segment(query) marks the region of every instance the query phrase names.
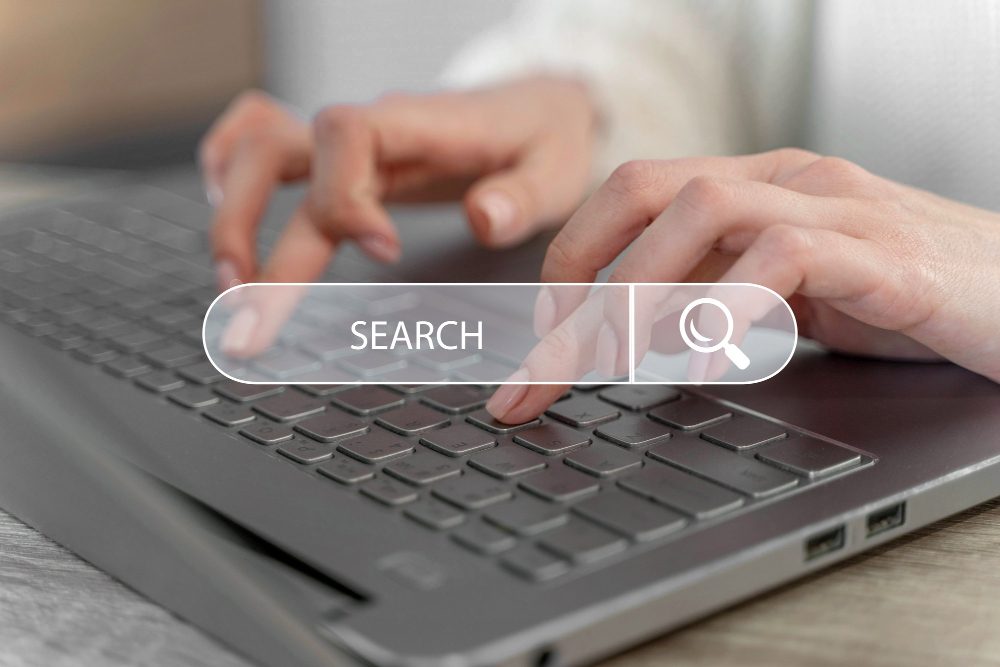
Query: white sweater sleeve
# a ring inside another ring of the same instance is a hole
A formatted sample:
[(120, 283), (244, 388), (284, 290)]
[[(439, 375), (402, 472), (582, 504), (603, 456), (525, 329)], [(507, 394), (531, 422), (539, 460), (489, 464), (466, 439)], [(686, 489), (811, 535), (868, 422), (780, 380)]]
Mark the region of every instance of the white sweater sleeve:
[(457, 54), (443, 76), (446, 84), (454, 86), (481, 85), (541, 71), (577, 76), (588, 84), (602, 114), (602, 131), (593, 171), (595, 182), (603, 180), (615, 166), (629, 159), (739, 153), (789, 142), (803, 98), (796, 92), (808, 60), (805, 56), (810, 12), (809, 2), (778, 0), (524, 0), (509, 20), (472, 41)]

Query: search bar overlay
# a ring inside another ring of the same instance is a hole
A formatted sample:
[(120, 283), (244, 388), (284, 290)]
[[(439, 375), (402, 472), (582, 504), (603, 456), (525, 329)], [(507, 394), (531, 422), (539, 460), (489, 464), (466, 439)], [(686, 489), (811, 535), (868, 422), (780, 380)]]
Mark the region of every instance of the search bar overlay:
[(248, 383), (316, 384), (466, 384), (491, 385), (507, 383), (608, 384), (749, 384), (769, 378), (786, 366), (796, 348), (797, 328), (793, 312), (785, 300), (767, 288), (755, 284), (635, 283), (579, 284), (507, 283), (473, 284), (409, 283), (264, 283), (235, 286), (218, 297), (208, 309), (203, 326), (203, 341), (208, 358), (221, 373), (236, 381)]

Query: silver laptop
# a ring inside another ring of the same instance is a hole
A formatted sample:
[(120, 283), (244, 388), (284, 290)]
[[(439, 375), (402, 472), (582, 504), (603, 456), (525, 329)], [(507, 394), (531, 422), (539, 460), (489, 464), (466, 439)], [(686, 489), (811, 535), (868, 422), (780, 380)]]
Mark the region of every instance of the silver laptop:
[[(473, 385), (402, 385), (386, 372), (384, 386), (243, 384), (223, 378), (203, 355), (200, 324), (214, 292), (205, 232), (211, 212), (200, 202), (193, 173), (145, 185), (129, 184), (4, 213), (0, 223), (0, 506), (262, 665), (584, 665), (993, 497), (1000, 491), (1000, 387), (953, 365), (890, 363), (833, 355), (803, 342), (788, 368), (755, 386), (701, 387), (580, 385), (536, 421), (518, 425), (497, 424), (482, 410), (491, 388)], [(477, 249), (455, 209), (395, 210), (406, 251), (403, 264), (388, 270), (345, 250), (332, 266), (328, 281), (535, 281), (547, 238), (506, 253)], [(266, 249), (292, 202), (279, 199), (261, 236)]]

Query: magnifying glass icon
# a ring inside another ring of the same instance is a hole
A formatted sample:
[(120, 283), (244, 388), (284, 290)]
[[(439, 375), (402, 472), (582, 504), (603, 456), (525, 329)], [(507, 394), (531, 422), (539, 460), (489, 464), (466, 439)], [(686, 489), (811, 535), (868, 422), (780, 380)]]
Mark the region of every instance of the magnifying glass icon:
[[(714, 298), (704, 297), (692, 301), (683, 309), (679, 322), (680, 334), (685, 344), (693, 351), (704, 353), (711, 353), (721, 349), (729, 359), (738, 369), (744, 370), (750, 366), (750, 360), (742, 350), (730, 341), (734, 331), (734, 323), (732, 313), (725, 304)], [(727, 323), (725, 335), (715, 344), (707, 344), (712, 338), (701, 334), (695, 326), (693, 317), (689, 320), (689, 316), (695, 308), (702, 305), (708, 305), (717, 307), (724, 315)], [(692, 336), (697, 339), (697, 343), (692, 340)]]

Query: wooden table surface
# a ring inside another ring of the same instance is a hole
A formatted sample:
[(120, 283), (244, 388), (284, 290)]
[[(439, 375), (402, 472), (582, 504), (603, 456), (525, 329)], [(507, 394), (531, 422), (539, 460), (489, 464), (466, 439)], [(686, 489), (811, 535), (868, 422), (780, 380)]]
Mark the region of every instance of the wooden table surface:
[[(609, 667), (714, 665), (766, 666), (807, 664), (813, 666), (955, 665), (1000, 665), (1000, 503), (997, 499), (803, 580), (716, 615), (607, 661)], [(0, 665), (15, 667), (123, 666), (176, 667), (235, 667), (249, 664), (206, 635), (142, 597), (6, 513), (0, 512)]]

